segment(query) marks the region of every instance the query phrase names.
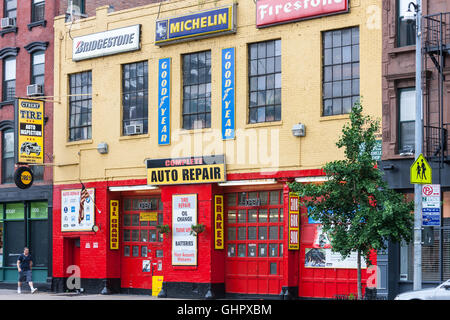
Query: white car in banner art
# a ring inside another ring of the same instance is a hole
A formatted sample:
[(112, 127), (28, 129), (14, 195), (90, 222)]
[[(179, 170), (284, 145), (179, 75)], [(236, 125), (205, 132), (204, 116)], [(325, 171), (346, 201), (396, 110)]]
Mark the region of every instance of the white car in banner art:
[(435, 288), (407, 292), (397, 295), (394, 300), (450, 300), (450, 279)]

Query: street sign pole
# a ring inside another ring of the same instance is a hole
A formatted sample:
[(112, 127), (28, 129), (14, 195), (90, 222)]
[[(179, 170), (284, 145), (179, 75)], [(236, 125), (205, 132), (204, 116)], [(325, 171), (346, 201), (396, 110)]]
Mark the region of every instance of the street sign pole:
[[(422, 152), (423, 135), (422, 102), (422, 79), (421, 74), (422, 66), (421, 43), (421, 21), (422, 11), (421, 0), (417, 0), (416, 5), (416, 78), (415, 82), (416, 90), (415, 129), (415, 160)], [(414, 187), (415, 210), (414, 219), (414, 269), (413, 290), (420, 290), (422, 287), (422, 198), (422, 184), (415, 184)]]

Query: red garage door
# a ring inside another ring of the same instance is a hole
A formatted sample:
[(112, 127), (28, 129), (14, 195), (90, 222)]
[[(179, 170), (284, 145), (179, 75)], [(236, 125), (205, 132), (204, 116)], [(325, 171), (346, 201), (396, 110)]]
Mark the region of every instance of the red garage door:
[(227, 214), (226, 225), (227, 233), (226, 245), (227, 249), (225, 286), (228, 293), (254, 294), (270, 294), (277, 295), (281, 292), (283, 246), (282, 242), (283, 230), (283, 194), (281, 190), (271, 191), (243, 192), (226, 194), (226, 210)]
[(121, 288), (129, 288), (152, 289), (152, 276), (162, 274), (161, 267), (163, 253), (162, 248), (162, 234), (160, 235), (156, 228), (156, 224), (162, 224), (163, 213), (160, 198), (148, 197), (141, 197), (137, 198), (126, 198), (122, 200), (123, 206), (121, 220), (121, 251)]

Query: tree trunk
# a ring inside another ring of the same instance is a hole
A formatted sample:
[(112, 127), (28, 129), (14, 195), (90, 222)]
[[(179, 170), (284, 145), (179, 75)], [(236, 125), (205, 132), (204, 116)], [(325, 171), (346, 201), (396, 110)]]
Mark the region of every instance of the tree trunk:
[(362, 292), (361, 273), (361, 254), (360, 250), (357, 250), (357, 287), (358, 293), (357, 291), (358, 299), (359, 300), (363, 299), (362, 298)]

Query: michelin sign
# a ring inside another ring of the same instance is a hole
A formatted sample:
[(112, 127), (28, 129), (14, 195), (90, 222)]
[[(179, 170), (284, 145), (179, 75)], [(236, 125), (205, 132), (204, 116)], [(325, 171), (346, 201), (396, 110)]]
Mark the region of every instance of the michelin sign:
[(157, 20), (156, 23), (155, 45), (161, 46), (175, 42), (185, 41), (193, 39), (203, 38), (236, 32), (236, 5), (209, 10), (199, 12), (192, 14)]

